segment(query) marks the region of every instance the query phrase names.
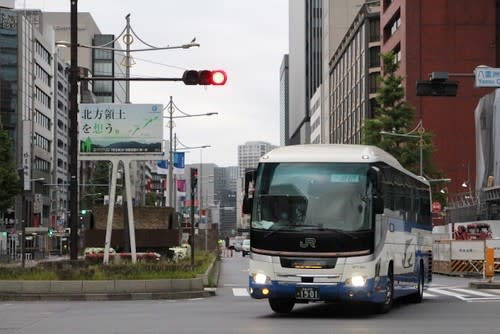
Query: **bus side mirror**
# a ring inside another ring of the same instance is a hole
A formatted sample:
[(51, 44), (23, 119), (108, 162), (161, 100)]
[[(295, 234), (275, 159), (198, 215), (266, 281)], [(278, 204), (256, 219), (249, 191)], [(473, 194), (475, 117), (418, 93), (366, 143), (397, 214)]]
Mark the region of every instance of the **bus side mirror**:
[(368, 177), (373, 186), (373, 192), (372, 196), (373, 200), (373, 210), (375, 214), (382, 214), (384, 211), (384, 201), (381, 195), (382, 193), (381, 171), (377, 166), (372, 166), (368, 172)]
[(373, 185), (374, 193), (379, 194), (381, 191), (381, 172), (379, 168), (374, 166), (372, 166), (368, 171), (368, 178), (372, 184)]
[(242, 205), (242, 213), (245, 214), (251, 214), (253, 207), (253, 203), (252, 199), (254, 198), (249, 198), (248, 195), (245, 194)]
[(382, 214), (384, 211), (384, 203), (383, 198), (377, 195), (374, 195), (373, 198), (373, 209), (375, 214)]
[(251, 214), (253, 207), (253, 198), (256, 170), (254, 169), (251, 170), (247, 170), (245, 173), (245, 191), (242, 206), (242, 213), (245, 214)]

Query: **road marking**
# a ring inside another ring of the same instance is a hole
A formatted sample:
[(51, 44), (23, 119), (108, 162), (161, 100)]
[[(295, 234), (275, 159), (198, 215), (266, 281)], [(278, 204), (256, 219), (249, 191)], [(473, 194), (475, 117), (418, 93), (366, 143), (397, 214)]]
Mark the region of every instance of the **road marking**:
[(233, 295), (238, 297), (242, 297), (243, 296), (248, 297), (249, 295), (248, 290), (245, 288), (233, 288)]
[(436, 293), (453, 297), (457, 298), (461, 300), (466, 300), (465, 296), (445, 290), (437, 288), (431, 288), (427, 289), (429, 290)]
[(439, 296), (437, 295), (426, 292), (423, 293), (424, 298), (436, 298)]
[(499, 296), (492, 294), (479, 291), (474, 290), (455, 288), (457, 289), (453, 289), (456, 291), (477, 296), (486, 297), (500, 297), (500, 296)]

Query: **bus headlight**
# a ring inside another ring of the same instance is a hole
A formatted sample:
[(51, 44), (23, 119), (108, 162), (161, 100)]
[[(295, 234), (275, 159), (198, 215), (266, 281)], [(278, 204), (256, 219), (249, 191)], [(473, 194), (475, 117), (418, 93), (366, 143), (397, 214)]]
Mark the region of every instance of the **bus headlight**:
[(353, 276), (346, 281), (346, 285), (349, 285), (355, 287), (361, 287), (365, 286), (366, 282), (366, 278), (360, 275), (356, 275), (354, 276)]
[(269, 277), (262, 273), (257, 273), (253, 275), (253, 278), (256, 284), (265, 284), (269, 282)]

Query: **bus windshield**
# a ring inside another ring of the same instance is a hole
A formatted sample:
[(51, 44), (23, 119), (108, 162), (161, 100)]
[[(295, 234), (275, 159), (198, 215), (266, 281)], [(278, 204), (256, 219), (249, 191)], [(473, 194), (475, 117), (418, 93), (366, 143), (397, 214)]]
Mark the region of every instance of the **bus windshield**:
[(371, 192), (371, 185), (368, 181), (367, 173), (370, 165), (359, 163), (264, 163), (259, 166), (251, 225), (253, 229), (267, 230), (292, 231), (314, 230), (357, 231), (371, 229), (369, 216)]

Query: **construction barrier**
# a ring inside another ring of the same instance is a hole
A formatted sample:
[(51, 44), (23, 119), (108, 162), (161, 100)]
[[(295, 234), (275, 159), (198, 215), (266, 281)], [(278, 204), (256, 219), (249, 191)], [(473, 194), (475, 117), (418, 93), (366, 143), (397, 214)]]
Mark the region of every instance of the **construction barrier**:
[(490, 239), (488, 240), (435, 240), (433, 244), (433, 272), (437, 273), (453, 275), (473, 274), (482, 275), (484, 270), (485, 254), (486, 247), (494, 249), (494, 270), (500, 272), (500, 239)]

